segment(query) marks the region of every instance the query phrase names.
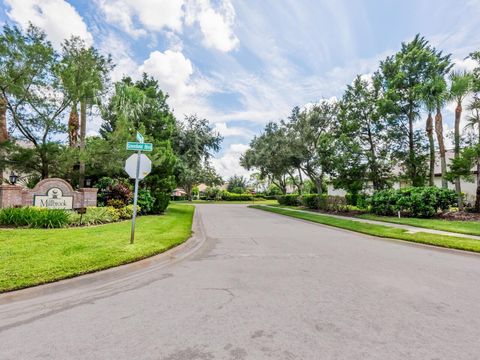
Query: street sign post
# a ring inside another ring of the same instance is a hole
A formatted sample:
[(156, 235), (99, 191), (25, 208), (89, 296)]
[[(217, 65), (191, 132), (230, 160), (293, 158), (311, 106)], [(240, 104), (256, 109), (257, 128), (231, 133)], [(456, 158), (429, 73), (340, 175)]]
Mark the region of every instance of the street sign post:
[(127, 142), (127, 146), (126, 148), (127, 150), (136, 151), (147, 151), (149, 152), (153, 150), (153, 144), (151, 143), (131, 142)]
[(130, 243), (134, 244), (135, 223), (137, 212), (138, 191), (139, 181), (145, 178), (151, 171), (151, 161), (147, 156), (141, 153), (143, 151), (153, 151), (153, 144), (149, 143), (144, 143), (144, 137), (137, 131), (136, 137), (139, 142), (127, 142), (127, 150), (137, 151), (137, 153), (130, 156), (125, 163), (125, 170), (129, 175), (130, 177), (135, 179), (134, 198)]

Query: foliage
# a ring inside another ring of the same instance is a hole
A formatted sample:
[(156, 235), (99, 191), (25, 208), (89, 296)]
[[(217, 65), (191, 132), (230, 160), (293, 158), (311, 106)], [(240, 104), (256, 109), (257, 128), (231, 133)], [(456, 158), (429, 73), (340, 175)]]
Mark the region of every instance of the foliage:
[(303, 195), (300, 201), (302, 205), (310, 209), (322, 210), (329, 212), (348, 212), (349, 210), (346, 199), (347, 198), (340, 196), (322, 195), (316, 194), (311, 194), (307, 195)]
[(222, 138), (211, 126), (206, 119), (202, 119), (194, 115), (192, 116), (187, 116), (184, 121), (177, 124), (177, 131), (174, 144), (174, 147), (179, 158), (176, 168), (176, 176), (178, 184), (184, 189), (190, 200), (193, 188), (205, 180), (211, 183), (218, 183), (220, 178), (210, 165), (209, 161), (213, 152), (218, 152)]
[(29, 207), (24, 207), (20, 208), (5, 208), (0, 210), (0, 224), (6, 226), (22, 227), (41, 228), (60, 228), (66, 226), (69, 221), (69, 216), (67, 211), (63, 210)]
[(287, 185), (286, 176), (287, 171), (290, 166), (285, 152), (288, 151), (285, 129), (279, 125), (273, 122), (266, 125), (264, 132), (259, 136), (255, 136), (250, 143), (250, 149), (245, 152), (241, 158), (241, 165), (248, 170), (254, 169), (258, 170), (260, 179), (267, 179), (279, 189), (282, 194), (286, 194), (286, 189)]
[(76, 212), (71, 212), (69, 216), (69, 225), (73, 226), (88, 225), (97, 225), (109, 223), (114, 222), (119, 220), (119, 212), (116, 208), (112, 207), (88, 207), (85, 214), (80, 214)]
[(426, 90), (426, 86), (430, 84), (430, 80), (437, 75), (449, 70), (450, 62), (450, 55), (445, 56), (434, 48), (421, 35), (416, 35), (412, 42), (402, 43), (401, 50), (395, 54), (386, 58), (380, 65), (381, 82), (385, 95), (382, 100), (381, 109), (382, 114), (391, 118), (398, 132), (396, 157), (401, 161), (406, 177), (413, 186), (421, 186), (425, 183), (426, 173), (425, 138), (422, 133), (414, 130), (414, 124), (418, 119)]
[[(133, 197), (133, 193), (130, 187), (126, 184), (122, 182), (117, 182), (111, 189), (111, 191), (109, 195), (109, 201), (114, 200), (121, 201), (124, 206), (128, 204), (132, 201)], [(107, 203), (108, 205), (108, 200)]]
[(437, 214), (439, 210), (445, 211), (456, 204), (456, 194), (453, 190), (445, 189), (440, 189), (436, 187), (412, 187), (396, 190), (391, 189), (375, 192), (371, 198), (370, 203), (372, 212), (378, 215), (393, 215), (398, 211), (406, 212), (415, 217), (431, 217)]
[(247, 187), (247, 180), (245, 177), (241, 176), (234, 175), (228, 179), (227, 183), (228, 183), (227, 187), (227, 191), (234, 193), (240, 194), (244, 193)]
[[(70, 100), (59, 78), (58, 69), (58, 56), (46, 38), (46, 34), (39, 29), (31, 25), (24, 33), (17, 28), (5, 25), (0, 36), (0, 96), (11, 120), (23, 139), (27, 140), (33, 146), (30, 152), (34, 154), (38, 161), (38, 166), (31, 170), (38, 170), (43, 179), (49, 177), (51, 168), (50, 161), (53, 138), (54, 135), (65, 131), (65, 127), (61, 120), (62, 113), (68, 107)], [(23, 149), (17, 149), (17, 153), (21, 153)]]
[(280, 205), (289, 206), (296, 206), (300, 205), (300, 196), (298, 195), (294, 195), (290, 194), (292, 195), (286, 195), (276, 196), (276, 199)]
[(161, 192), (160, 193), (159, 191), (154, 193), (155, 201), (153, 205), (152, 212), (154, 214), (163, 214), (167, 209), (169, 205), (170, 199), (170, 194)]
[(225, 201), (251, 201), (254, 199), (253, 195), (249, 194), (239, 194), (235, 193), (223, 192), (221, 195), (221, 199)]
[(339, 119), (340, 127), (338, 136), (340, 140), (339, 144), (340, 150), (336, 170), (334, 185), (348, 191), (353, 195), (358, 193), (371, 183), (374, 190), (384, 189), (392, 183), (393, 149), (390, 139), (394, 138), (396, 128), (388, 117), (381, 116), (380, 109), (381, 100), (383, 95), (381, 87), (380, 76), (378, 72), (369, 81), (358, 75), (352, 84), (347, 86), (341, 101)]
[(221, 199), (222, 191), (220, 188), (216, 187), (207, 187), (205, 190), (205, 196), (207, 200), (219, 200)]
[(141, 211), (138, 211), (138, 213), (144, 215), (153, 213), (154, 206), (156, 198), (152, 196), (150, 190), (143, 189), (139, 189), (138, 194), (138, 198), (137, 203), (139, 207), (140, 205)]

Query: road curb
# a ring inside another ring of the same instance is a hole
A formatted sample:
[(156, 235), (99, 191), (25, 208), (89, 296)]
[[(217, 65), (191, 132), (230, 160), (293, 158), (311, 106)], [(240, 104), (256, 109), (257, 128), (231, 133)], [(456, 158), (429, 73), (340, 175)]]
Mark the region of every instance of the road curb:
[(203, 245), (206, 239), (204, 233), (201, 219), (198, 211), (195, 210), (192, 225), (192, 236), (184, 242), (159, 254), (129, 263), (102, 270), (76, 276), (48, 283), (11, 291), (0, 294), (0, 305), (6, 304), (18, 301), (26, 300), (37, 297), (74, 289), (79, 290), (80, 288), (95, 285), (99, 287), (122, 281), (145, 274), (145, 272), (155, 271), (183, 260), (191, 256), (199, 250)]

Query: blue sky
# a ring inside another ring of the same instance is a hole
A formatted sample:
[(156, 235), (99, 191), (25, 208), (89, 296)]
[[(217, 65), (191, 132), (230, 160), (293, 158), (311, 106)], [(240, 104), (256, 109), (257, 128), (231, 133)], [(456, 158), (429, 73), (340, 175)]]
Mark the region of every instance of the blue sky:
[[(370, 74), (376, 69), (380, 60), (398, 50), (402, 41), (407, 41), (420, 32), (435, 46), (452, 55), (458, 69), (472, 69), (472, 62), (464, 59), (471, 51), (480, 49), (480, 0), (416, 0), (330, 0), (108, 0), (3, 0), (0, 21), (27, 26), (29, 21), (44, 29), (54, 46), (58, 47), (62, 39), (73, 34), (81, 36), (105, 53), (111, 53), (117, 66), (113, 74), (114, 81), (126, 74), (135, 78), (145, 71), (156, 77), (163, 89), (170, 94), (170, 104), (179, 118), (186, 114), (195, 113), (210, 120), (224, 137), (223, 148), (214, 161), (216, 168), (225, 177), (246, 172), (237, 164), (240, 154), (245, 151), (251, 138), (262, 130), (265, 124), (287, 116), (293, 106), (316, 102), (323, 98), (340, 97), (345, 86), (358, 74)], [(445, 116), (447, 130), (452, 126), (453, 106), (449, 104)], [(89, 125), (89, 134), (95, 134), (101, 121), (95, 118)]]

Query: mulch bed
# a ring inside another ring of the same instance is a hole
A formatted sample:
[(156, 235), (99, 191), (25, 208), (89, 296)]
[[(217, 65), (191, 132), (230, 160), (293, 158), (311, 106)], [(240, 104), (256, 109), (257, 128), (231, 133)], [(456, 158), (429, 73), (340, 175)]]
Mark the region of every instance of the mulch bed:
[(442, 219), (448, 220), (461, 221), (480, 221), (480, 213), (474, 213), (462, 211), (463, 212), (457, 211), (453, 212), (447, 212), (439, 215), (438, 217)]

